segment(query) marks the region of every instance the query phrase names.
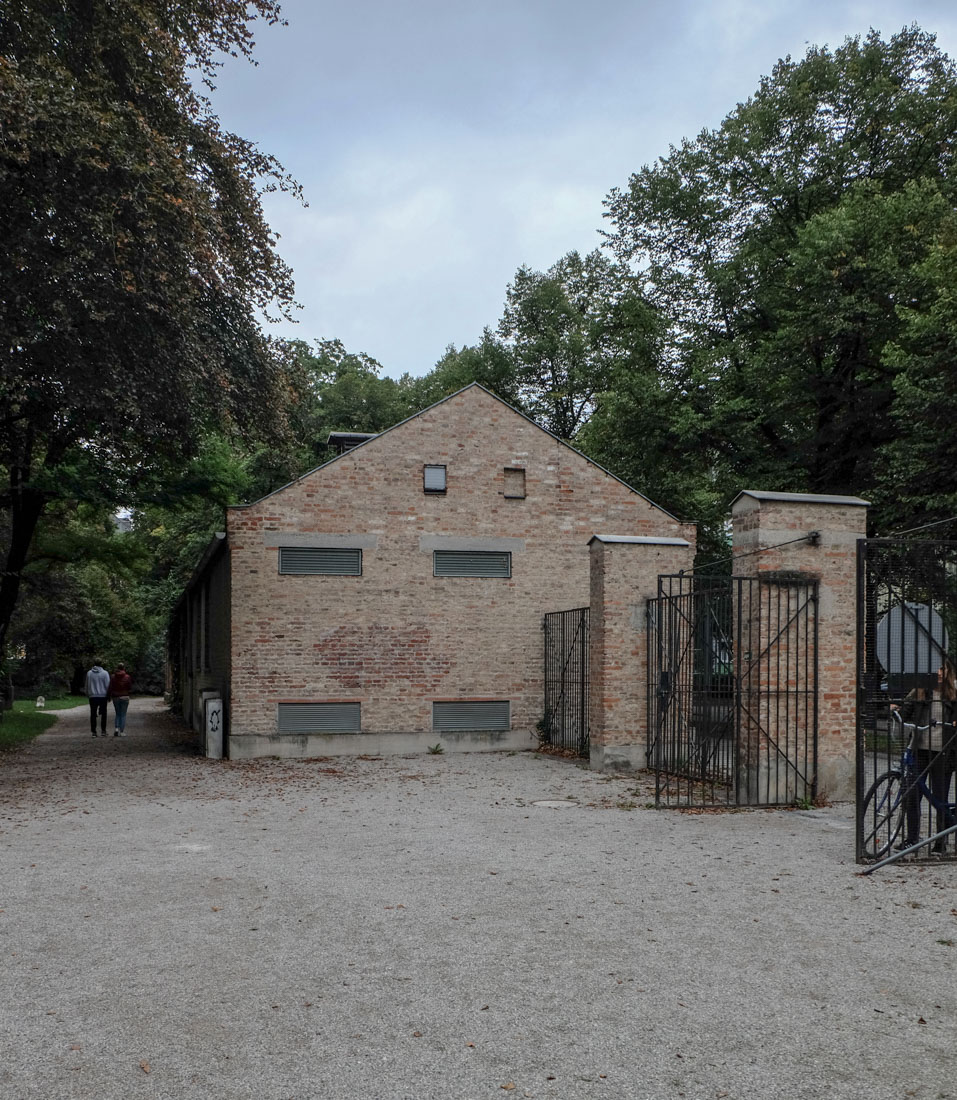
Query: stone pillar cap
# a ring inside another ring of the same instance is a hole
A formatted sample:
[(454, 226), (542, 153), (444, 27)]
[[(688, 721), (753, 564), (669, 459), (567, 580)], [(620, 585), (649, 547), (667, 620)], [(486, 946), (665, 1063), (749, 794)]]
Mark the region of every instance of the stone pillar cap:
[(589, 541), (589, 545), (595, 541), (608, 544), (632, 544), (655, 545), (664, 545), (690, 547), (691, 543), (685, 539), (678, 537), (630, 536), (600, 535), (596, 534)]
[(732, 501), (732, 509), (744, 497), (750, 497), (758, 501), (772, 501), (811, 504), (853, 506), (868, 507), (871, 503), (859, 497), (850, 496), (809, 494), (778, 492), (768, 492), (749, 490), (742, 490)]

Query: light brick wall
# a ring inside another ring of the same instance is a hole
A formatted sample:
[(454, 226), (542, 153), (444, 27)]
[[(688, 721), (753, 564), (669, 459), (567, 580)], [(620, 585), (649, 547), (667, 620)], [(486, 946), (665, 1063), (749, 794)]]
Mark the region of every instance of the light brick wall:
[(648, 658), (647, 601), (658, 595), (658, 576), (692, 568), (695, 544), (684, 537), (679, 544), (653, 541), (637, 542), (611, 536), (598, 536), (591, 541), (590, 631), (591, 635), (589, 713), (591, 767), (601, 770), (632, 771), (645, 768), (648, 739)]
[[(857, 541), (866, 535), (867, 503), (857, 498), (810, 498), (802, 495), (772, 494), (743, 492), (732, 506), (733, 550), (738, 557), (733, 572), (743, 576), (756, 576), (764, 572), (791, 571), (810, 575), (819, 581), (818, 630), (818, 792), (826, 797), (852, 798), (854, 789), (856, 705)], [(759, 553), (750, 552), (794, 540), (814, 530), (820, 533), (818, 546), (801, 540)]]
[[(693, 528), (679, 522), (478, 387), (471, 387), (253, 505), (228, 511), (228, 534), (232, 566), (231, 753), (244, 755), (243, 738), (256, 739), (256, 751), (319, 751), (293, 736), (276, 737), (277, 702), (361, 700), (363, 733), (411, 734), (437, 741), (431, 730), (431, 701), (453, 699), (510, 699), (512, 726), (529, 746), (543, 707), (542, 614), (589, 603), (589, 539), (596, 532), (693, 537)], [(320, 539), (322, 534), (364, 538), (362, 577), (278, 575), (278, 546), (286, 535)], [(435, 578), (429, 542), (441, 537), (513, 539), (511, 579)], [(448, 488), (444, 496), (423, 493), (423, 465), (446, 464)], [(505, 496), (505, 467), (525, 469), (526, 498), (513, 500)], [(361, 737), (351, 737), (354, 751), (367, 751)]]

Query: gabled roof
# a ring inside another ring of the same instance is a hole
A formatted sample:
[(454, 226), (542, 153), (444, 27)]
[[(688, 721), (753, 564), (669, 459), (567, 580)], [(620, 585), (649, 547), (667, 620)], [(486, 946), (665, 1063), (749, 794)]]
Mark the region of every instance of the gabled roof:
[(442, 405), (455, 400), (468, 391), (476, 389), (482, 392), (547, 436), (607, 476), (617, 481), (669, 518), (677, 522), (683, 522), (629, 484), (557, 436), (542, 427), (525, 414), (479, 383), (473, 382), (353, 447), (349, 450), (304, 473), (299, 477), (254, 501), (230, 507), (239, 510), (252, 507), (300, 482), (321, 470), (356, 454), (365, 447), (372, 445), (384, 436), (398, 430)]

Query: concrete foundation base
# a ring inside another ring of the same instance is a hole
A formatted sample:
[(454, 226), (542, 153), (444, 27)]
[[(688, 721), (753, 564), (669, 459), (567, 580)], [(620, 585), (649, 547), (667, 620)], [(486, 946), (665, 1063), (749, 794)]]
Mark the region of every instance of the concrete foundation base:
[(819, 796), (829, 801), (853, 801), (856, 796), (856, 761), (850, 756), (831, 756), (819, 761), (817, 790)]
[(589, 765), (592, 770), (616, 773), (633, 773), (644, 770), (647, 766), (645, 744), (609, 745), (597, 745), (591, 744), (590, 748)]
[(410, 755), (428, 752), (429, 748), (441, 743), (444, 752), (521, 751), (534, 749), (538, 744), (535, 735), (529, 730), (473, 731), (413, 733), (399, 732), (336, 734), (230, 734), (228, 741), (228, 755), (231, 760), (245, 760), (263, 757), (306, 758), (342, 755)]
[(742, 767), (738, 773), (738, 790), (744, 803), (749, 806), (767, 805), (772, 806), (790, 805), (806, 799), (810, 796), (811, 786), (796, 770), (788, 768), (783, 763), (778, 767), (772, 768), (762, 765), (750, 768)]

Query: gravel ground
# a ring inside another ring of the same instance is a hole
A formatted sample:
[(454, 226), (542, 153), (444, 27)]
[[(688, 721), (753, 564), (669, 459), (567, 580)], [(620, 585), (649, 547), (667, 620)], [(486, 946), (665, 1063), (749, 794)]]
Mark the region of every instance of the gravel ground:
[(0, 756), (0, 952), (0, 1098), (67, 1098), (454, 1098), (536, 1097), (933, 1100), (957, 1097), (957, 865), (890, 867), (864, 879), (853, 862), (852, 807), (712, 814), (652, 810), (646, 782), (591, 773), (572, 761), (530, 753), (229, 763), (203, 760), (156, 701), (133, 700), (127, 739), (91, 739), (86, 709), (64, 712), (52, 730), (21, 751)]

